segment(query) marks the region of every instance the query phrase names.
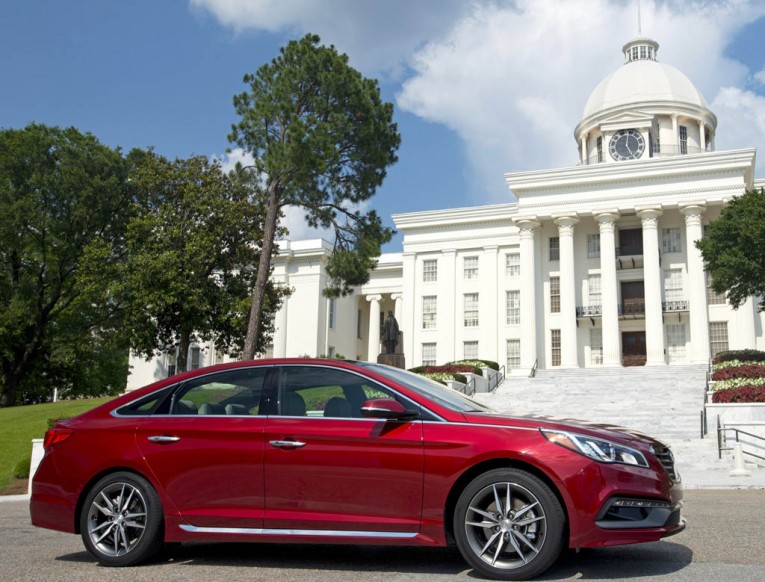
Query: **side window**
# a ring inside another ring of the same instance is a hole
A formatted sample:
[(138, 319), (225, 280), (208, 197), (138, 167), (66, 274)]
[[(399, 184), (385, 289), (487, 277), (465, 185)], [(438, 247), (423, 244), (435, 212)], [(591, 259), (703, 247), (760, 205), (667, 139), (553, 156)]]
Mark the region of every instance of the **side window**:
[(373, 398), (396, 397), (388, 389), (349, 372), (332, 368), (308, 366), (285, 366), (280, 369), (279, 378), (279, 398), (277, 415), (284, 416), (329, 417), (338, 418), (361, 418), (361, 407), (366, 400)]
[(257, 367), (232, 370), (209, 375), (187, 382), (174, 397), (171, 415), (216, 415), (243, 416), (260, 414), (261, 397), (266, 376), (271, 367)]

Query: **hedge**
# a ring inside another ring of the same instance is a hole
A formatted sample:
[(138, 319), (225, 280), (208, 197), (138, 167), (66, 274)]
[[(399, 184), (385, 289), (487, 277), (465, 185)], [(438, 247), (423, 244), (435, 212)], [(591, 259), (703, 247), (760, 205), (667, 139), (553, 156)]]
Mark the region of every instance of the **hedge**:
[(500, 370), (499, 369), (499, 363), (487, 360), (475, 359), (469, 359), (465, 360), (462, 360), (450, 362), (446, 365), (469, 365), (480, 368), (481, 367), (488, 367), (496, 371)]
[(742, 364), (735, 367), (727, 367), (716, 369), (712, 375), (712, 381), (723, 381), (738, 378), (765, 378), (765, 366), (758, 364)]
[(748, 362), (765, 361), (765, 352), (752, 349), (747, 349), (743, 350), (731, 350), (718, 353), (714, 358), (712, 362), (713, 364), (717, 364), (732, 360), (738, 360), (742, 362)]

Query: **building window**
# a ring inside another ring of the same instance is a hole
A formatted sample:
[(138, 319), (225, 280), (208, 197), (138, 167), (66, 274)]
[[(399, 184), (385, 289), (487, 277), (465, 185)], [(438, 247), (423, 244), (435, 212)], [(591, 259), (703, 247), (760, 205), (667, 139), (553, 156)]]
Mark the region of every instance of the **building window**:
[(707, 291), (707, 297), (709, 305), (715, 305), (726, 304), (726, 297), (724, 293), (719, 293), (715, 292), (712, 288), (712, 278), (710, 272), (705, 272), (706, 277)]
[(175, 376), (177, 368), (177, 364), (176, 349), (174, 348), (167, 352), (166, 356), (167, 366), (166, 364), (167, 372), (167, 377)]
[(478, 341), (464, 341), (463, 344), (463, 358), (467, 360), (473, 360), (478, 359)]
[(422, 343), (422, 365), (427, 366), (435, 366), (437, 361), (436, 356), (436, 343)]
[(598, 136), (596, 140), (597, 156), (597, 162), (600, 163), (604, 162), (603, 147), (603, 140), (602, 136)]
[(464, 294), (463, 301), (464, 325), (466, 327), (477, 327), (479, 324), (478, 300), (479, 294), (477, 293)]
[(472, 257), (464, 257), (464, 279), (478, 279), (478, 256)]
[(422, 329), (435, 329), (436, 325), (437, 309), (437, 296), (423, 296), (423, 312)]
[(357, 327), (356, 325), (357, 337), (358, 339), (362, 339), (362, 312), (361, 310), (357, 310)]
[(560, 277), (550, 277), (550, 313), (560, 313)]
[(680, 150), (680, 154), (688, 154), (687, 130), (687, 126), (679, 126), (679, 134)]
[(190, 366), (190, 370), (195, 370), (201, 368), (201, 349), (198, 347), (192, 347), (191, 349)]
[(674, 301), (679, 301), (683, 300), (682, 269), (671, 269), (664, 271), (664, 279), (665, 301), (669, 302)]
[(595, 234), (587, 234), (587, 251), (589, 259), (596, 259), (600, 258), (600, 234), (599, 233)]
[(709, 326), (710, 346), (711, 356), (714, 358), (719, 353), (728, 350), (728, 333), (727, 322), (710, 322)]
[(423, 261), (423, 282), (437, 282), (437, 259), (429, 259)]
[(507, 325), (520, 325), (520, 291), (516, 290), (506, 291), (506, 321)]
[(617, 250), (617, 256), (638, 256), (643, 254), (643, 250), (642, 229), (638, 228), (639, 229), (628, 229), (620, 230), (619, 233), (620, 246)]
[(589, 306), (602, 306), (601, 278), (601, 274), (590, 274), (588, 278)]
[(329, 321), (328, 323), (329, 329), (335, 329), (336, 325), (336, 298), (329, 298), (329, 313), (328, 317)]
[(593, 365), (602, 365), (603, 361), (603, 351), (602, 328), (590, 328), (590, 363)]
[(664, 228), (662, 231), (662, 253), (677, 253), (681, 252), (680, 228)]
[(560, 241), (559, 237), (549, 237), (549, 261), (559, 261), (560, 257)]
[(561, 366), (561, 333), (559, 329), (551, 330), (551, 366)]
[(520, 351), (520, 339), (508, 339), (506, 342), (506, 350), (507, 354), (506, 359), (506, 366), (508, 370), (520, 368), (521, 364)]
[(507, 253), (506, 256), (506, 277), (518, 277), (520, 274), (520, 253)]

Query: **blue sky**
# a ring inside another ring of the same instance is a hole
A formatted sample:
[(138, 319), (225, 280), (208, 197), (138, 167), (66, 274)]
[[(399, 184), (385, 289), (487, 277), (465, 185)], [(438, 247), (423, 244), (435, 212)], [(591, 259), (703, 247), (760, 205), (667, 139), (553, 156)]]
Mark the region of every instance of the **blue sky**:
[[(393, 213), (456, 207), (511, 201), (502, 173), (574, 165), (577, 151), (572, 134), (588, 96), (598, 81), (621, 65), (621, 45), (638, 33), (636, 0), (132, 0), (128, 2), (103, 0), (5, 0), (0, 11), (0, 128), (18, 128), (32, 121), (87, 130), (112, 147), (153, 147), (168, 158), (202, 154), (226, 157), (228, 130), (236, 120), (231, 97), (244, 89), (241, 77), (273, 58), (286, 41), (312, 31), (350, 56), (350, 62), (368, 76), (380, 79), (384, 99), (394, 102), (402, 140), (399, 158), (372, 204), (390, 225)], [(717, 148), (759, 147), (758, 177), (765, 177), (765, 0), (642, 0), (642, 32), (660, 42), (659, 59), (680, 69), (697, 85), (718, 117)], [(296, 238), (312, 237), (293, 215), (288, 222)], [(399, 250), (399, 238), (385, 250)]]

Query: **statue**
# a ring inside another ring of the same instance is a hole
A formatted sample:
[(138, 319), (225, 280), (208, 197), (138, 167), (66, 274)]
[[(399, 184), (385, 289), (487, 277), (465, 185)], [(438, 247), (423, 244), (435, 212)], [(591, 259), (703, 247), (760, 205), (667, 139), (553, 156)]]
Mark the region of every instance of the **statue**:
[(399, 327), (392, 311), (388, 311), (387, 317), (384, 323), (381, 335), (386, 354), (392, 354), (396, 353), (396, 347), (398, 343)]

